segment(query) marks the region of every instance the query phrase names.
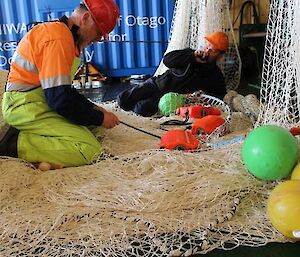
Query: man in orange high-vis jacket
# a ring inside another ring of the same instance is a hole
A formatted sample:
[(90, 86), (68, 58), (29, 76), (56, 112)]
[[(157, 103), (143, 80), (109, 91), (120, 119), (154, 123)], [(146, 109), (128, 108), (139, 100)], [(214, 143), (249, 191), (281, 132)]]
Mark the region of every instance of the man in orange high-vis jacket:
[(40, 163), (49, 163), (48, 168), (78, 166), (91, 163), (97, 154), (101, 153), (101, 145), (87, 127), (91, 125), (102, 126), (109, 129), (119, 124), (119, 119), (114, 113), (110, 112), (91, 102), (71, 87), (72, 78), (80, 63), (80, 51), (92, 43), (100, 40), (113, 30), (119, 17), (119, 10), (113, 0), (85, 0), (77, 7), (69, 18), (65, 16), (58, 21), (48, 22), (37, 25), (30, 30), (20, 42), (13, 56), (11, 66), (2, 103), (2, 110), (4, 119), (10, 126), (7, 132), (0, 140), (0, 155), (16, 157), (35, 163), (38, 168)]

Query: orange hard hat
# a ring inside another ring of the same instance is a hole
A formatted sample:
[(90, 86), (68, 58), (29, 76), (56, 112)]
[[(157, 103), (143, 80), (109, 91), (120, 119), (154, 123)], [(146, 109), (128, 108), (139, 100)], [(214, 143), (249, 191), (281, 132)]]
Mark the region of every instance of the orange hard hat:
[(229, 40), (227, 34), (223, 32), (214, 32), (205, 37), (205, 39), (209, 42), (217, 49), (225, 52), (226, 51), (227, 51), (229, 44)]
[(97, 25), (100, 31), (103, 35), (107, 35), (108, 34), (112, 31), (115, 26), (120, 14), (119, 8), (113, 0), (83, 0), (84, 3)]

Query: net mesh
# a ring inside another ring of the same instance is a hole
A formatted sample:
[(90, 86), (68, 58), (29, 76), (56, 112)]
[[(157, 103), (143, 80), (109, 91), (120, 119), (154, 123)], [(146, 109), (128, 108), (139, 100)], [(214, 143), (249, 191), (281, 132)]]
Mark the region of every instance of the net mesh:
[(285, 241), (285, 239), (272, 228), (266, 216), (265, 207), (269, 192), (274, 185), (258, 181), (247, 173), (241, 162), (239, 143), (229, 148), (197, 153), (182, 153), (154, 150), (147, 150), (140, 152), (120, 155), (102, 160), (98, 160), (94, 165), (77, 168), (70, 168), (43, 173), (32, 169), (25, 164), (9, 159), (1, 161), (1, 187), (0, 252), (5, 256), (16, 256), (21, 253), (31, 256), (69, 256), (73, 254), (89, 256), (178, 256), (182, 254), (204, 253), (216, 248), (229, 248), (241, 245), (259, 246), (271, 241)]
[(300, 14), (298, 12), (300, 5), (298, 0), (293, 0), (289, 1), (272, 1), (270, 8), (270, 14), (268, 23), (266, 41), (264, 61), (261, 88), (261, 110), (257, 125), (270, 124), (277, 124), (287, 128), (299, 125), (299, 98), (300, 91), (299, 87), (300, 75), (300, 69), (299, 65), (300, 55), (300, 44), (299, 40), (300, 32)]
[[(236, 111), (230, 115), (229, 134), (217, 139), (211, 138), (210, 143), (212, 147), (200, 149), (195, 152), (169, 151), (159, 150), (159, 139), (147, 135), (121, 124), (110, 130), (95, 130), (105, 149), (104, 154), (96, 157), (93, 165), (42, 172), (36, 169), (26, 162), (9, 158), (0, 158), (0, 256), (187, 256), (197, 253), (205, 253), (214, 249), (231, 249), (238, 246), (260, 246), (272, 242), (285, 242), (289, 239), (284, 237), (271, 226), (266, 213), (267, 198), (277, 182), (265, 182), (256, 179), (248, 173), (241, 159), (242, 135), (251, 128), (252, 122), (246, 119), (247, 101), (239, 96), (236, 92), (230, 91), (227, 96), (228, 105), (233, 105)], [(296, 40), (299, 29), (299, 14), (293, 10), (299, 10), (299, 1), (273, 1), (268, 31), (262, 88), (261, 109), (258, 124), (274, 122), (287, 126), (297, 123), (298, 102), (297, 98), (299, 73), (299, 44)], [(107, 103), (104, 107), (115, 112), (122, 121), (157, 135), (161, 135), (160, 123), (163, 119), (139, 117), (132, 113), (123, 111), (117, 107), (116, 102)], [(196, 1), (178, 1), (176, 7), (180, 12), (180, 5), (192, 6)], [(216, 1), (207, 1), (205, 8)], [(258, 107), (255, 103), (255, 115)], [(277, 30), (281, 26), (282, 31)]]
[[(0, 253), (4, 256), (73, 256), (187, 256), (197, 253), (205, 253), (216, 248), (231, 249), (240, 245), (253, 246), (264, 245), (269, 242), (283, 242), (287, 240), (272, 227), (266, 215), (266, 206), (269, 193), (276, 183), (259, 181), (248, 173), (241, 160), (241, 140), (236, 140), (236, 136), (227, 136), (234, 141), (225, 142), (226, 147), (206, 148), (200, 149), (196, 152), (188, 152), (159, 150), (159, 139), (147, 135), (121, 124), (113, 129), (96, 131), (106, 152), (97, 157), (93, 165), (43, 172), (36, 170), (29, 164), (16, 159), (2, 158), (0, 164), (1, 185), (0, 190)], [(162, 120), (138, 117), (132, 113), (122, 111), (115, 102), (105, 105), (105, 108), (116, 112), (120, 119), (132, 125), (158, 135), (162, 134), (159, 125)]]
[[(204, 0), (192, 0), (188, 1), (182, 0), (177, 0), (175, 5), (173, 19), (170, 32), (170, 41), (167, 48), (166, 53), (175, 50), (182, 49), (188, 47), (195, 49), (201, 48), (205, 46), (205, 36), (215, 31), (223, 31), (227, 33), (231, 42), (229, 49), (224, 57), (218, 61), (218, 65), (223, 73), (225, 78), (226, 85), (228, 90), (237, 88), (240, 81), (241, 63), (239, 54), (237, 48), (232, 26), (229, 9), (229, 0), (223, 0), (210, 1)], [(167, 68), (162, 62), (156, 71), (156, 75), (161, 74), (167, 70)]]

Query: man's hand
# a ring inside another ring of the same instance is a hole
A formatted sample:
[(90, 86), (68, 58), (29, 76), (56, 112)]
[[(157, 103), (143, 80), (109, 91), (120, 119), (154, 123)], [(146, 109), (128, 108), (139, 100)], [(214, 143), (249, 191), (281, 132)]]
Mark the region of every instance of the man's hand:
[(97, 111), (98, 111), (102, 112), (104, 116), (102, 124), (103, 127), (109, 129), (115, 127), (117, 124), (118, 126), (120, 122), (118, 118), (114, 113), (110, 112), (109, 112), (102, 107), (98, 105), (97, 105), (93, 108)]
[(196, 62), (201, 63), (206, 63), (208, 58), (209, 54), (207, 51), (199, 49), (195, 50), (194, 54)]
[(102, 125), (104, 128), (110, 129), (116, 126), (117, 124), (118, 126), (120, 122), (118, 118), (115, 114), (111, 112), (106, 111), (102, 113), (104, 114), (104, 116), (103, 120)]

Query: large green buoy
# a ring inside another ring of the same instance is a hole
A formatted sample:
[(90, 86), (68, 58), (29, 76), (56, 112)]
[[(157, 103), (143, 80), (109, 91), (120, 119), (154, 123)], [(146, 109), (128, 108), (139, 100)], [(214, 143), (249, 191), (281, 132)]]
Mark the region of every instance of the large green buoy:
[(168, 116), (172, 114), (175, 114), (177, 108), (185, 105), (185, 103), (187, 96), (186, 94), (182, 94), (174, 93), (170, 92), (162, 96), (160, 100), (158, 105), (160, 113), (165, 116)]
[(251, 174), (258, 178), (265, 180), (275, 180), (287, 177), (292, 171), (298, 160), (299, 154), (298, 141), (287, 129), (274, 125), (266, 125), (254, 129), (246, 138), (242, 147), (242, 158), (244, 163)]

